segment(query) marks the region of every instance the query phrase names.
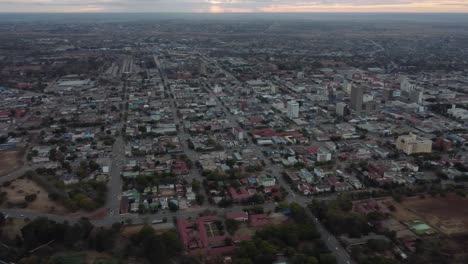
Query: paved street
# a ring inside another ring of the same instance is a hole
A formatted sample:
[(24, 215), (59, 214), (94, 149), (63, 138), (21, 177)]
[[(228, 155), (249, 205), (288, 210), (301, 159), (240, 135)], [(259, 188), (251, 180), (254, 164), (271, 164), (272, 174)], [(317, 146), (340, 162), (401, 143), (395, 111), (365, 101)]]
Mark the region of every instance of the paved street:
[[(109, 177), (107, 198), (105, 207), (109, 209), (109, 214), (112, 218), (115, 214), (119, 214), (120, 208), (121, 188), (122, 184), (121, 173), (125, 160), (125, 144), (122, 131), (118, 131), (119, 135), (115, 137), (115, 142), (112, 151), (112, 160), (110, 172)], [(127, 101), (127, 93), (126, 84), (124, 81), (123, 89), (122, 91), (124, 100), (122, 102), (123, 109), (122, 112), (122, 119), (126, 111), (124, 106)], [(123, 124), (125, 120), (120, 120), (120, 124)], [(122, 125), (118, 128), (122, 129)]]

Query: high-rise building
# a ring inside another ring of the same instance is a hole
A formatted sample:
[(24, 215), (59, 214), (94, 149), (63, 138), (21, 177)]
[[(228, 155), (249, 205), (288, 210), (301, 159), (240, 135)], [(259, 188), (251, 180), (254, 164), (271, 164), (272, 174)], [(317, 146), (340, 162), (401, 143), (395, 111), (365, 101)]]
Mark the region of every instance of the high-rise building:
[(409, 97), (410, 101), (418, 104), (422, 104), (423, 100), (423, 91), (414, 90), (410, 92)]
[(344, 117), (346, 114), (346, 110), (347, 106), (346, 103), (340, 102), (336, 104), (336, 114), (339, 116)]
[(299, 116), (299, 103), (295, 101), (289, 101), (287, 104), (287, 111), (288, 117), (292, 119), (294, 118), (298, 118)]
[(353, 86), (352, 82), (347, 80), (346, 78), (343, 82), (342, 87), (342, 89), (345, 93), (350, 94), (351, 92), (352, 86)]
[(362, 110), (363, 98), (363, 94), (364, 90), (363, 87), (357, 86), (353, 86), (351, 90), (351, 105), (350, 103), (351, 109), (352, 109), (358, 112)]

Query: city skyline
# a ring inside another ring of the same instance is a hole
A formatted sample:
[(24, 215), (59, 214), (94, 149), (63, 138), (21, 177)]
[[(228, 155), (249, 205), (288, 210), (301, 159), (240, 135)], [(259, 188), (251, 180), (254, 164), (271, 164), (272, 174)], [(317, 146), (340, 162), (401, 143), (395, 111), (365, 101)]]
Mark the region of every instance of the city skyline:
[(398, 12), (436, 13), (438, 12), (445, 13), (463, 13), (468, 12), (468, 2), (461, 0), (387, 0), (383, 1), (371, 0), (316, 0), (312, 1), (296, 0), (171, 0), (139, 0), (135, 1), (125, 0), (87, 0), (83, 1), (73, 0), (20, 0), (16, 1), (6, 0), (0, 0), (0, 9), (3, 12), (203, 12), (209, 13), (256, 12), (264, 12), (268, 13), (281, 12)]

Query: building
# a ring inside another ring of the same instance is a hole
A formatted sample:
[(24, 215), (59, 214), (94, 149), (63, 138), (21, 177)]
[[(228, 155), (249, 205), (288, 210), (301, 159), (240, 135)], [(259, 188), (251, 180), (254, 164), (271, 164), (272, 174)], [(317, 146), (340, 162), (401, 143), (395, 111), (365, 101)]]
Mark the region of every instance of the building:
[(467, 120), (468, 118), (468, 110), (462, 108), (458, 108), (454, 105), (452, 105), (452, 107), (447, 111), (449, 115), (455, 118), (463, 120)]
[(407, 135), (399, 136), (396, 141), (396, 148), (403, 151), (404, 152), (408, 155), (410, 155), (416, 153), (431, 153), (432, 149), (432, 141), (428, 139), (422, 138), (417, 137), (415, 134), (411, 134)]
[(410, 101), (418, 104), (422, 104), (423, 100), (423, 93), (422, 91), (414, 90), (410, 92), (409, 97)]
[(270, 84), (270, 89), (272, 94), (275, 94), (279, 92), (279, 87), (276, 85)]
[(363, 87), (356, 86), (351, 88), (351, 109), (355, 110), (355, 111), (359, 112), (362, 110), (363, 98), (364, 97), (363, 94), (364, 90)]
[(362, 110), (363, 110), (367, 113), (373, 112), (377, 110), (377, 103), (374, 101), (368, 101), (362, 104)]
[(317, 162), (323, 162), (330, 161), (331, 159), (331, 153), (327, 150), (323, 148), (320, 148), (317, 154)]
[(294, 118), (298, 118), (299, 116), (299, 103), (295, 101), (289, 101), (287, 104), (287, 111), (288, 117), (292, 119)]
[(220, 85), (215, 85), (213, 89), (213, 92), (216, 93), (222, 93), (222, 87), (218, 86)]
[(342, 102), (340, 102), (336, 104), (336, 112), (337, 116), (343, 117), (348, 115), (349, 114), (349, 110), (347, 104)]
[(238, 140), (243, 140), (244, 138), (244, 131), (239, 127), (233, 127), (232, 129), (232, 133), (234, 137)]
[(345, 93), (350, 94), (351, 92), (352, 87), (353, 85), (351, 84), (353, 83), (347, 80), (344, 80), (343, 84), (342, 89)]

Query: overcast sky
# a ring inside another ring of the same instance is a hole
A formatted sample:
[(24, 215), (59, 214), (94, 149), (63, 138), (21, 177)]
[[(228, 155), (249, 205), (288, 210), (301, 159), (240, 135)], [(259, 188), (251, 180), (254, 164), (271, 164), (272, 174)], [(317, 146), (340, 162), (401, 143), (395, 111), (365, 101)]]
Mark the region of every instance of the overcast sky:
[(3, 12), (211, 12), (215, 13), (224, 12), (468, 12), (468, 0), (0, 0), (0, 11)]

